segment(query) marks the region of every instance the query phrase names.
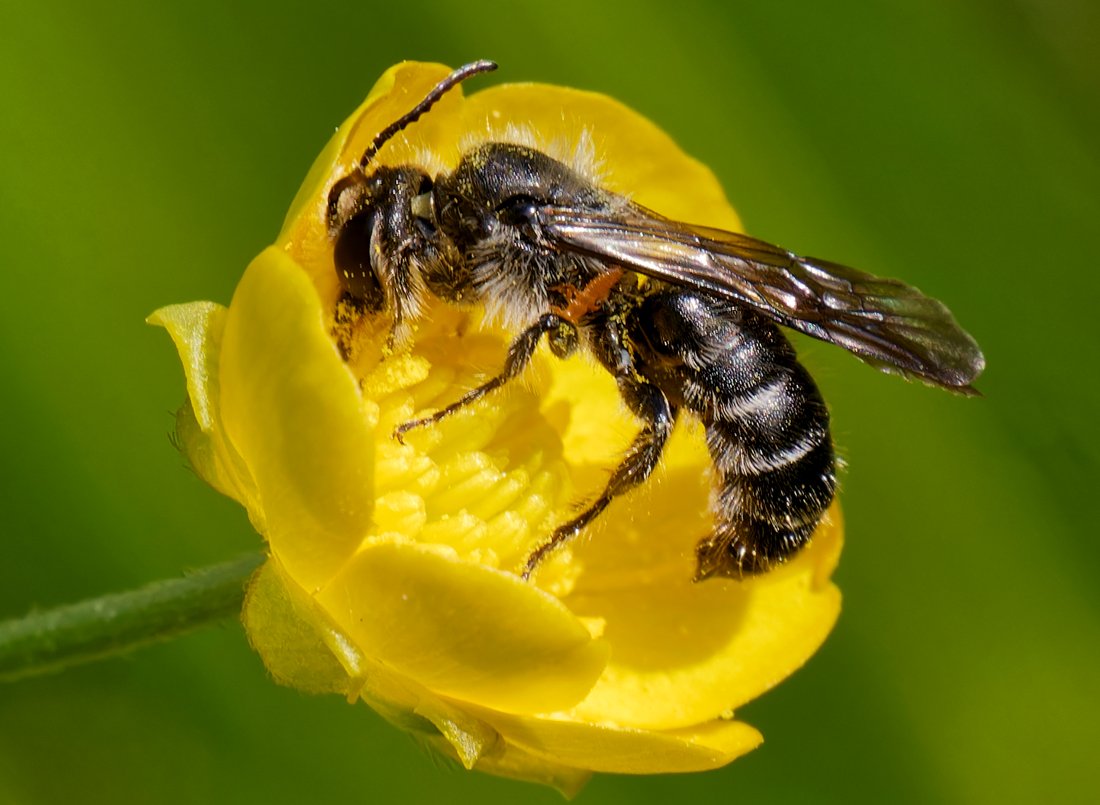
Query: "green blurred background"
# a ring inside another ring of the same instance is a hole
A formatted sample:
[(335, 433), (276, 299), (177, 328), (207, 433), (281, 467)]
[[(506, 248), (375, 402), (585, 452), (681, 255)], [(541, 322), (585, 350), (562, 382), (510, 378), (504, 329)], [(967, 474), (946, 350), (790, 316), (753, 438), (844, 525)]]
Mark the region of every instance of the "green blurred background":
[[(213, 1), (5, 3), (0, 11), (0, 364), (2, 370), (0, 618), (135, 585), (254, 550), (259, 543), (241, 511), (188, 473), (166, 437), (185, 389), (169, 339), (141, 322), (160, 304), (206, 298), (227, 302), (247, 261), (273, 238), (299, 182), (331, 132), (389, 64), (409, 57), (455, 63), (491, 56), (503, 69), (476, 82), (539, 80), (604, 91), (643, 111), (717, 172), (752, 233), (790, 247), (903, 278), (947, 302), (986, 349), (985, 399), (963, 399), (876, 373), (835, 348), (804, 342), (801, 348), (833, 407), (836, 438), (849, 463), (843, 487), (849, 543), (837, 577), (846, 597), (841, 623), (823, 650), (794, 678), (738, 713), (767, 737), (763, 748), (718, 773), (654, 779), (597, 777), (580, 797), (587, 802), (1094, 802), (1100, 790), (1100, 544), (1095, 514), (1100, 455), (1097, 300), (1100, 245), (1100, 11), (1092, 0), (821, 3), (472, 3), (273, 2), (237, 6)], [(557, 803), (556, 793), (442, 767), (364, 708), (275, 687), (232, 622), (130, 657), (0, 688), (0, 803), (420, 801)]]

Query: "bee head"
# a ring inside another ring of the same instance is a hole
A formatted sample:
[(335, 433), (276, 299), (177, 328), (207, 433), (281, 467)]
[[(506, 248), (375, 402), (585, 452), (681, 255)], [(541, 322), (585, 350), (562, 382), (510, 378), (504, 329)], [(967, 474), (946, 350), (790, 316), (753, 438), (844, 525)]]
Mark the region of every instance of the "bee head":
[(390, 256), (414, 241), (434, 234), (430, 194), (433, 183), (427, 174), (417, 168), (380, 166), (367, 178), (357, 171), (338, 181), (330, 193), (328, 205), (328, 225), (334, 248), (334, 265), (345, 291), (365, 304), (368, 310), (378, 311), (385, 307), (387, 296), (385, 284), (391, 281)]
[(454, 71), (433, 88), (416, 106), (377, 134), (352, 171), (334, 184), (328, 196), (326, 222), (334, 247), (334, 261), (338, 276), (346, 292), (363, 302), (369, 310), (382, 310), (386, 303), (387, 293), (383, 283), (388, 274), (388, 266), (382, 264), (393, 248), (418, 234), (431, 237), (435, 230), (431, 196), (432, 182), (427, 174), (413, 167), (395, 168), (380, 166), (368, 173), (379, 150), (395, 135), (422, 116), (450, 90), (471, 76), (497, 69), (494, 63), (483, 60), (466, 65)]
[(379, 132), (362, 155), (355, 169), (336, 183), (329, 194), (327, 220), (331, 236), (336, 236), (345, 222), (363, 206), (362, 195), (378, 195), (380, 179), (377, 172), (368, 175), (368, 170), (380, 149), (391, 139), (427, 112), (449, 91), (471, 76), (497, 69), (497, 64), (487, 60), (479, 60), (456, 69), (440, 82), (413, 108)]

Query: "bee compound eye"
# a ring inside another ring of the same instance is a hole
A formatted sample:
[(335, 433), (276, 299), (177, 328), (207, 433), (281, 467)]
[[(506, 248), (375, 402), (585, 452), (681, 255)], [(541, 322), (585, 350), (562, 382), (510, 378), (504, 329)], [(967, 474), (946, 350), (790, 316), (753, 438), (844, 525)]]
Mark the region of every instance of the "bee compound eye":
[(384, 307), (384, 295), (382, 287), (373, 269), (370, 257), (372, 232), (374, 228), (374, 216), (371, 210), (365, 210), (349, 218), (341, 227), (336, 237), (334, 247), (334, 263), (338, 278), (345, 291), (362, 302), (369, 310), (378, 311)]
[(340, 226), (342, 221), (347, 219), (359, 205), (363, 194), (365, 181), (361, 173), (355, 172), (342, 178), (333, 185), (329, 193), (327, 208), (327, 222), (331, 231)]

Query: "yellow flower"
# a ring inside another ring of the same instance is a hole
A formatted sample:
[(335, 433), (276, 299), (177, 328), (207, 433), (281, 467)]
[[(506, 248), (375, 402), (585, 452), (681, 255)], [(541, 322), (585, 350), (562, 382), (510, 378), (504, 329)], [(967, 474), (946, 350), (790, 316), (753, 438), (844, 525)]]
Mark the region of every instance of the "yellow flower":
[[(613, 503), (583, 538), (548, 558), (528, 583), (516, 575), (530, 549), (599, 490), (639, 426), (623, 408), (611, 378), (583, 355), (563, 362), (540, 352), (526, 376), (438, 425), (409, 433), (403, 446), (390, 437), (394, 426), (455, 399), (501, 368), (509, 335), (474, 312), (433, 303), (418, 323), (410, 349), (384, 355), (387, 321), (336, 321), (338, 285), (325, 226), (326, 193), (385, 125), (403, 114), (449, 71), (440, 65), (404, 63), (389, 70), (319, 158), (294, 202), (278, 240), (249, 265), (228, 309), (205, 302), (164, 308), (150, 317), (174, 338), (187, 373), (188, 399), (177, 420), (180, 443), (202, 478), (242, 503), (269, 544), (270, 558), (251, 583), (243, 617), (251, 639), (276, 680), (312, 692), (337, 692), (368, 705), (467, 767), (576, 790), (592, 771), (648, 774), (718, 768), (761, 742), (757, 730), (733, 718), (734, 709), (776, 684), (807, 660), (828, 634), (839, 611), (839, 591), (828, 581), (841, 547), (841, 524), (834, 506), (808, 547), (788, 564), (760, 578), (693, 583), (694, 545), (708, 530), (709, 461), (698, 424), (681, 422), (651, 483)], [(463, 98), (457, 89), (380, 152), (379, 163), (452, 166), (472, 139), (524, 137), (561, 152), (591, 142), (608, 186), (672, 217), (734, 230), (740, 225), (712, 174), (636, 113), (603, 96), (540, 85), (504, 85)], [(346, 361), (335, 346), (334, 327), (353, 348)]]

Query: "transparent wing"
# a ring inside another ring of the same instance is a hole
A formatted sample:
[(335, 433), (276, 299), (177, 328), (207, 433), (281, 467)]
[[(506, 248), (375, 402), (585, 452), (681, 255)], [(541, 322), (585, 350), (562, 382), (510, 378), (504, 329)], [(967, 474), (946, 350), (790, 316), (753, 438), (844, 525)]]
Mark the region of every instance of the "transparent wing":
[(984, 358), (975, 340), (960, 327), (944, 304), (897, 280), (880, 278), (839, 264), (797, 255), (745, 235), (675, 222), (637, 205), (630, 204), (605, 212), (539, 205), (535, 216), (543, 235), (559, 247), (610, 262), (669, 283), (694, 287), (752, 308), (780, 324), (844, 348), (882, 370), (899, 372), (960, 393), (976, 393), (970, 384), (984, 369)]

